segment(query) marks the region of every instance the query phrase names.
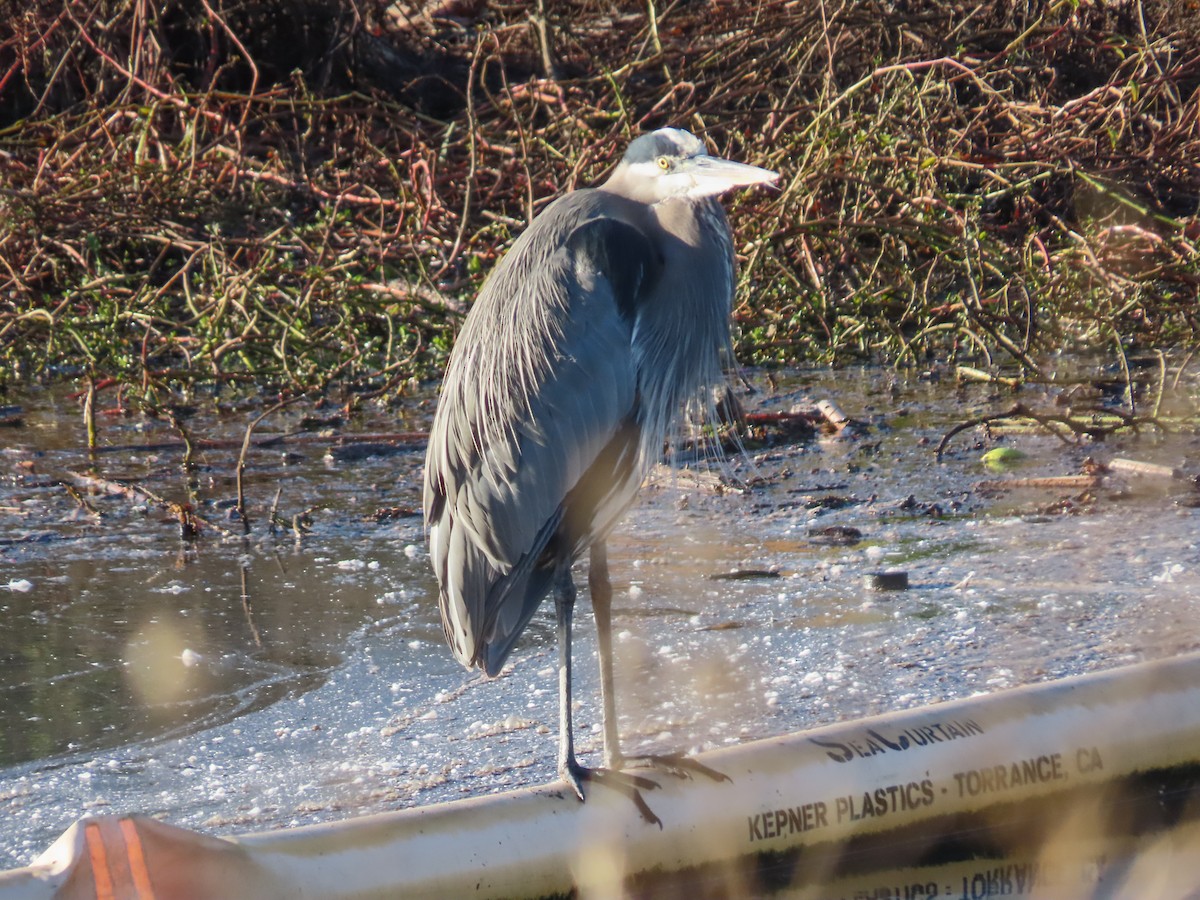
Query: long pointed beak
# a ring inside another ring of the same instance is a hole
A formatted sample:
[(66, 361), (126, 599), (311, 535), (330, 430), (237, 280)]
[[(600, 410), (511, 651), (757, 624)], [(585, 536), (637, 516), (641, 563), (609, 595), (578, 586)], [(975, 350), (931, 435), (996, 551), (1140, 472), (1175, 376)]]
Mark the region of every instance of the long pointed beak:
[(688, 160), (684, 170), (693, 177), (694, 187), (688, 193), (692, 196), (713, 196), (734, 188), (750, 186), (758, 184), (773, 184), (780, 176), (774, 171), (717, 157), (697, 156)]

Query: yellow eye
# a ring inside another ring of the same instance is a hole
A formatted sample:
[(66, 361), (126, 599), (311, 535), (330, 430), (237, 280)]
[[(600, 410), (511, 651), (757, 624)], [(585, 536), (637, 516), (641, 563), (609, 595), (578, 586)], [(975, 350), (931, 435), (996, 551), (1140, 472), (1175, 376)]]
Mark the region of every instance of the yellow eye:
[(670, 169), (670, 161), (668, 157), (664, 156), (661, 156), (657, 158), (656, 162), (659, 168), (665, 172)]

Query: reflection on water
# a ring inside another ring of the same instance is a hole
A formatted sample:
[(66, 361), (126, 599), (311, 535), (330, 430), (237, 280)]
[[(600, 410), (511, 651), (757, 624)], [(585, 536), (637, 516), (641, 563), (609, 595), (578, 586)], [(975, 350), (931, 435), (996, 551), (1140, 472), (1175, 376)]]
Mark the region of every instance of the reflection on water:
[[(29, 592), (12, 591), (3, 604), (6, 626), (0, 635), (4, 682), (0, 687), (6, 718), (24, 725), (0, 730), (0, 766), (69, 752), (95, 750), (182, 730), (209, 727), (269, 704), (285, 694), (314, 688), (340, 659), (345, 638), (378, 610), (379, 591), (359, 582), (339, 588), (331, 603), (328, 576), (306, 553), (272, 558), (238, 557), (235, 547), (218, 547), (215, 552), (142, 552), (120, 561), (102, 549), (98, 559), (70, 559), (67, 553), (86, 549), (86, 544), (57, 549), (55, 558), (19, 566), (20, 577), (34, 584)], [(256, 598), (247, 609), (241, 600), (242, 567)]]
[[(0, 492), (0, 664), (0, 694), (7, 726), (0, 730), (0, 767), (213, 727), (320, 685), (344, 656), (346, 639), (395, 599), (397, 573), (409, 572), (408, 597), (427, 591), (429, 576), (404, 550), (420, 536), (416, 519), (402, 517), (380, 525), (365, 520), (376, 508), (415, 502), (411, 479), (419, 464), (419, 451), (355, 461), (354, 467), (330, 465), (324, 444), (252, 453), (247, 481), (249, 512), (260, 521), (251, 538), (223, 538), (215, 532), (184, 542), (169, 513), (144, 497), (96, 493), (77, 501), (63, 484), (71, 473), (90, 471), (110, 482), (141, 485), (172, 501), (194, 503), (199, 516), (237, 534), (239, 526), (232, 515), (236, 449), (201, 451), (191, 475), (183, 473), (173, 435), (155, 420), (119, 419), (100, 434), (124, 450), (99, 454), (92, 463), (80, 452), (81, 426), (60, 394), (45, 391), (23, 399), (24, 428), (10, 430), (4, 457), (8, 470)], [(315, 507), (312, 538), (297, 541), (285, 527), (277, 536), (264, 535), (261, 522), (279, 487), (281, 513)], [(235, 439), (244, 423), (209, 414), (189, 423), (193, 433), (217, 440)]]
[[(317, 441), (256, 450), (248, 462), (248, 505), (255, 525), (251, 539), (207, 534), (186, 544), (168, 515), (144, 499), (95, 494), (75, 500), (60, 484), (72, 470), (139, 483), (232, 530), (236, 448), (200, 449), (190, 478), (180, 471), (178, 451), (160, 445), (174, 436), (161, 424), (130, 417), (101, 422), (102, 440), (136, 448), (86, 459), (75, 409), (59, 393), (20, 396), (26, 424), (5, 434), (0, 502), (0, 804), (9, 826), (0, 837), (0, 866), (25, 862), (86, 809), (143, 811), (214, 833), (296, 824), (492, 791), (553, 778), (556, 711), (552, 614), (548, 607), (534, 620), (506, 672), (488, 683), (458, 667), (444, 646), (418, 517), (421, 451), (336, 459)], [(931, 450), (947, 429), (967, 416), (1011, 405), (1011, 395), (868, 372), (804, 373), (750, 399), (769, 409), (827, 397), (865, 425), (861, 435), (750, 449), (730, 469), (755, 488), (713, 491), (707, 482), (660, 471), (611, 541), (619, 711), (626, 750), (694, 750), (1178, 652), (1200, 646), (1200, 550), (1194, 509), (1173, 503), (1184, 484), (1114, 483), (1088, 498), (1038, 490), (981, 493), (983, 434), (963, 433), (940, 465)], [(1195, 462), (1195, 438), (1183, 427), (1176, 432), (1074, 447), (1035, 432), (1007, 438), (1026, 453), (1022, 476), (1074, 474), (1086, 458), (1121, 454), (1176, 466)], [(587, 757), (601, 747), (593, 636), (586, 612), (577, 627), (579, 749)], [(201, 412), (188, 422), (193, 435), (236, 442), (252, 414)], [(345, 428), (371, 433), (420, 429), (430, 410), (418, 404), (404, 414), (366, 416)], [(912, 588), (895, 594), (864, 592), (863, 573), (889, 568), (907, 570)], [(281, 521), (311, 509), (311, 532), (298, 540), (285, 528), (270, 536), (263, 526), (278, 489)], [(282, 412), (259, 429), (295, 430), (301, 413)]]

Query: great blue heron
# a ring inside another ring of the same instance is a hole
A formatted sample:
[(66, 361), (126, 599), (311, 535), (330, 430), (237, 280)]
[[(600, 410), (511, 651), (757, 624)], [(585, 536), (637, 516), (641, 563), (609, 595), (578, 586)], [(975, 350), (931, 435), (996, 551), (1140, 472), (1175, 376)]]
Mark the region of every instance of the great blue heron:
[[(615, 773), (625, 759), (619, 749), (613, 690), (606, 537), (626, 510), (679, 419), (682, 407), (721, 382), (723, 363), (731, 359), (730, 316), (736, 268), (730, 227), (716, 196), (732, 188), (772, 182), (775, 172), (706, 155), (703, 143), (684, 130), (662, 129), (633, 140), (611, 177), (597, 188), (577, 190), (556, 200), (535, 219), (488, 278), (465, 322), (451, 355), (430, 437), (425, 470), (424, 509), (432, 561), (440, 586), (441, 617), (448, 643), (461, 663), (497, 675), (546, 593), (554, 589), (559, 657), (559, 773), (582, 800), (584, 780), (606, 780), (625, 788), (653, 820), (636, 789), (655, 782)], [(571, 701), (571, 626), (576, 590), (570, 569), (584, 551), (590, 551), (589, 586), (598, 632), (606, 768), (586, 770), (574, 756)]]

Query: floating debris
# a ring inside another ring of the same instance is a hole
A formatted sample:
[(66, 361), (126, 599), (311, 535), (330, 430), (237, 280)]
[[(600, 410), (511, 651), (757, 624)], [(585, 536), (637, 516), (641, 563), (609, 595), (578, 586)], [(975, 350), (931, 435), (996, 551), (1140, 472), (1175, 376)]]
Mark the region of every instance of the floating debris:
[(890, 570), (865, 573), (863, 581), (866, 588), (873, 591), (900, 591), (907, 590), (909, 586), (909, 577), (907, 571)]
[(1074, 490), (1090, 490), (1099, 487), (1103, 482), (1103, 477), (1094, 475), (1071, 475), (1067, 476), (1054, 476), (1019, 478), (1014, 478), (1002, 480), (988, 480), (979, 482), (976, 486), (978, 490), (988, 491), (1018, 488), (1061, 489)]
[(1164, 465), (1136, 460), (1121, 458), (1115, 458), (1106, 465), (1107, 470), (1111, 472), (1119, 472), (1127, 474), (1168, 479), (1182, 479), (1187, 476), (1179, 469)]
[(996, 447), (984, 454), (981, 459), (984, 466), (995, 471), (1004, 471), (1022, 463), (1027, 458), (1027, 454), (1018, 449), (1009, 447)]

